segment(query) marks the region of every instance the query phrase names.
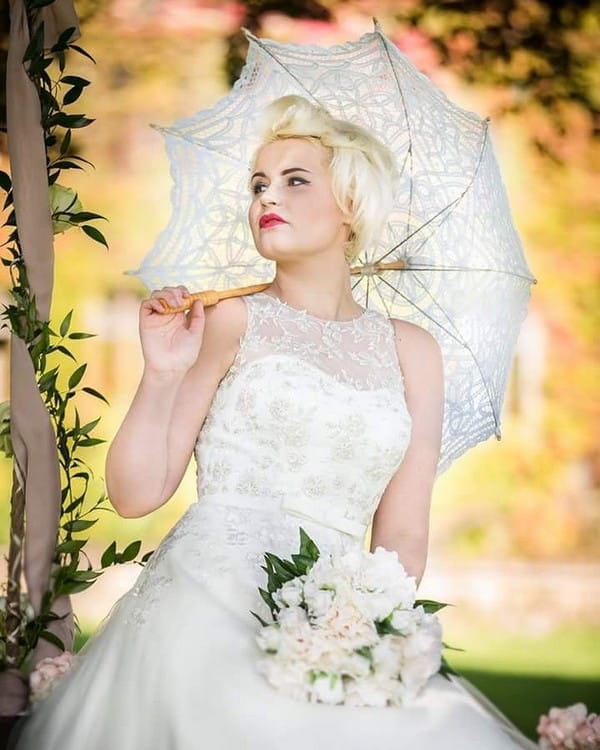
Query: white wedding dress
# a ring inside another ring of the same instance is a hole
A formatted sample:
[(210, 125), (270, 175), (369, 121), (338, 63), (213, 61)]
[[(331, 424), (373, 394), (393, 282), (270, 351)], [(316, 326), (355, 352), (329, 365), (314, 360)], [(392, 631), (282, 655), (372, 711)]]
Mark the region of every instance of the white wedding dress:
[(254, 638), (260, 626), (249, 610), (266, 614), (256, 588), (266, 583), (261, 566), (265, 550), (286, 557), (297, 550), (301, 525), (324, 552), (363, 545), (365, 532), (386, 485), (401, 462), (410, 438), (411, 425), (390, 320), (372, 309), (349, 321), (326, 321), (292, 307), (264, 292), (246, 297), (247, 328), (231, 368), (220, 383), (197, 441), (198, 497), (164, 539), (130, 591), (118, 600), (96, 634), (86, 643), (76, 667), (26, 719), (16, 745), (17, 750), (300, 750), (311, 747), (333, 750), (511, 750), (536, 747), (481, 698), (473, 697), (469, 684), (434, 676), (413, 704), (399, 708), (356, 708), (299, 702), (273, 689), (255, 667), (261, 654)]

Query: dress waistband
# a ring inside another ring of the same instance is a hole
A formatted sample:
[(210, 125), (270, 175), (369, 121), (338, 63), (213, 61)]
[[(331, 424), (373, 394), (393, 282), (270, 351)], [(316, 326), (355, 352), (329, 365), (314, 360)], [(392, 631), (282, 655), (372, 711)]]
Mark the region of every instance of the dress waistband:
[(198, 503), (228, 507), (235, 507), (269, 512), (277, 511), (290, 516), (301, 519), (362, 539), (365, 535), (368, 528), (366, 524), (344, 517), (335, 509), (324, 507), (316, 508), (301, 502), (301, 498), (287, 497), (282, 500), (274, 497), (250, 495), (238, 493), (222, 493), (205, 495), (200, 493)]

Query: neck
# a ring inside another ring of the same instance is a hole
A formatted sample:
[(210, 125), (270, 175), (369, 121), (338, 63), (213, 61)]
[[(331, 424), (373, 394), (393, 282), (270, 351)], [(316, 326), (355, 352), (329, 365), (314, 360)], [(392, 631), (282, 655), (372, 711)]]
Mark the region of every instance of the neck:
[(294, 307), (308, 310), (310, 314), (330, 320), (347, 320), (355, 317), (364, 310), (354, 300), (351, 289), (351, 278), (348, 266), (342, 257), (342, 264), (338, 263), (331, 268), (324, 268), (322, 256), (318, 261), (318, 271), (304, 260), (301, 264), (278, 264), (273, 282), (265, 291)]

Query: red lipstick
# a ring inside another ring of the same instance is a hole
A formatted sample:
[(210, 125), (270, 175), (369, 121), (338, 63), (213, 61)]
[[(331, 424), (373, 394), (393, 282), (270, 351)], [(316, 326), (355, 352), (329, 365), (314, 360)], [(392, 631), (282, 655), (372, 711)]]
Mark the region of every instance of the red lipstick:
[(274, 213), (270, 213), (262, 216), (259, 221), (259, 226), (261, 229), (266, 228), (287, 222), (278, 215)]

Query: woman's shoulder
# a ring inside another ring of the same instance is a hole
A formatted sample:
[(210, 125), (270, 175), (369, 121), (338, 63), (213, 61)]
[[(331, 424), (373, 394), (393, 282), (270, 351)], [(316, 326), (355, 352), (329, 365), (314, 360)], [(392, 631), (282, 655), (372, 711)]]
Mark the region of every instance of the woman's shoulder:
[(244, 300), (239, 297), (234, 297), (221, 300), (216, 304), (204, 307), (205, 320), (203, 344), (199, 359), (201, 365), (209, 358), (212, 362), (220, 362), (224, 373), (235, 357), (237, 351), (246, 328), (247, 312)]
[(441, 363), (442, 359), (441, 347), (435, 337), (423, 327), (409, 321), (395, 318), (390, 318), (394, 331), (395, 345), (402, 371), (406, 374), (411, 372), (422, 373), (425, 364), (437, 362)]

